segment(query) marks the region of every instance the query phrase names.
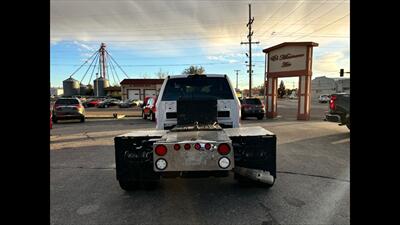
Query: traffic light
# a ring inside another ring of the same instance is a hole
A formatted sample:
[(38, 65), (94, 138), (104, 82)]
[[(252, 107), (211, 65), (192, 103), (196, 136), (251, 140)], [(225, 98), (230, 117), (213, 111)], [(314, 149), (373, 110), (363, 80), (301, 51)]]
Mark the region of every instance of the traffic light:
[(343, 77), (344, 75), (344, 69), (340, 69), (340, 77)]

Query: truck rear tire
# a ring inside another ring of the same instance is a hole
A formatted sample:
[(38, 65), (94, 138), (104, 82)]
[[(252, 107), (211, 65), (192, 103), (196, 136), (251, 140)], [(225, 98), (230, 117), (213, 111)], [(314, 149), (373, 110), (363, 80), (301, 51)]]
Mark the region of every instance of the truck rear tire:
[(126, 191), (130, 191), (138, 189), (140, 187), (140, 183), (137, 181), (131, 181), (119, 180), (119, 184), (122, 189)]

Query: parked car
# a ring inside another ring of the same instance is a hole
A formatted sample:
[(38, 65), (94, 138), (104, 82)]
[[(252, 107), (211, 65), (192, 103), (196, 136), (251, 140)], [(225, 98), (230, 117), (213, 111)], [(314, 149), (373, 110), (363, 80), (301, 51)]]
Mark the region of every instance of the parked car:
[(142, 118), (145, 119), (149, 118), (151, 121), (155, 121), (156, 119), (155, 115), (156, 111), (156, 107), (157, 97), (149, 97), (147, 100), (146, 105), (143, 106), (142, 111)]
[(241, 103), (241, 118), (244, 119), (247, 117), (257, 117), (258, 121), (259, 120), (263, 119), (265, 113), (265, 109), (264, 105), (259, 98), (245, 98), (240, 101)]
[(52, 119), (55, 124), (59, 120), (80, 119), (81, 122), (85, 122), (85, 109), (82, 104), (80, 100), (76, 98), (59, 98), (55, 103), (53, 107), (52, 114)]
[(84, 104), (85, 107), (96, 107), (104, 100), (100, 99), (88, 99)]
[(129, 108), (133, 106), (134, 104), (133, 100), (134, 101), (135, 100), (128, 99), (124, 101), (120, 104), (119, 105), (120, 108)]
[(335, 122), (340, 124), (338, 125), (346, 125), (349, 130), (350, 130), (350, 94), (346, 93), (339, 93), (335, 94), (332, 94), (329, 103), (329, 111), (326, 115), (324, 119), (330, 122)]
[(119, 105), (120, 108), (127, 108), (135, 106), (139, 106), (142, 107), (143, 103), (143, 101), (135, 99), (129, 99), (127, 100), (126, 100)]
[(114, 106), (119, 106), (117, 105), (121, 104), (121, 101), (117, 99), (109, 98), (111, 99), (106, 99), (98, 104), (97, 107), (100, 108), (106, 108)]
[(320, 95), (318, 100), (320, 104), (321, 103), (326, 103), (330, 101), (330, 95)]

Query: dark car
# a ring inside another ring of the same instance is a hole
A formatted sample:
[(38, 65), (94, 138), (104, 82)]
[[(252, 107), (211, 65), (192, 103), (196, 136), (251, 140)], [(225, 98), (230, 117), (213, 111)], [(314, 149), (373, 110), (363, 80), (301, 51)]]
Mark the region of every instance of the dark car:
[(241, 118), (244, 119), (247, 117), (256, 117), (260, 120), (263, 119), (265, 113), (265, 109), (263, 104), (260, 99), (256, 98), (245, 98), (241, 100), (240, 99), (241, 105)]
[(150, 118), (150, 120), (155, 121), (156, 117), (155, 118), (156, 108), (157, 97), (149, 97), (146, 102), (146, 106), (145, 104), (142, 110), (142, 118), (145, 119)]
[(52, 119), (55, 124), (59, 120), (65, 120), (78, 119), (82, 122), (86, 121), (85, 120), (85, 109), (82, 104), (80, 100), (76, 98), (59, 98), (55, 103), (53, 107), (52, 118)]
[(117, 105), (121, 104), (121, 101), (117, 99), (105, 99), (105, 100), (101, 102), (96, 106), (99, 108), (106, 108), (114, 106), (119, 106)]

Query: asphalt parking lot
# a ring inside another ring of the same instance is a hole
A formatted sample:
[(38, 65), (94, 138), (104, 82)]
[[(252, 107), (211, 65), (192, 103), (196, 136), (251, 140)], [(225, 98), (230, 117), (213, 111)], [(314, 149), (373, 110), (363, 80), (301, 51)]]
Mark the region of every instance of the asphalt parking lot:
[(296, 121), (297, 101), (293, 100), (278, 101), (278, 119), (250, 120), (241, 121), (242, 126), (261, 126), (277, 134), (277, 179), (275, 185), (269, 190), (258, 187), (243, 187), (238, 185), (232, 176), (224, 178), (162, 179), (159, 188), (150, 191), (142, 190), (127, 193), (120, 188), (115, 177), (115, 167), (113, 137), (137, 129), (151, 129), (155, 126), (154, 122), (144, 120), (138, 117), (128, 117), (120, 119), (88, 119), (85, 123), (73, 122), (65, 122), (54, 124), (50, 138), (50, 164), (51, 168), (50, 191), (50, 214), (51, 224), (216, 224), (350, 224), (350, 133), (347, 127), (324, 121), (323, 116), (329, 105), (313, 103), (311, 107), (311, 121)]

